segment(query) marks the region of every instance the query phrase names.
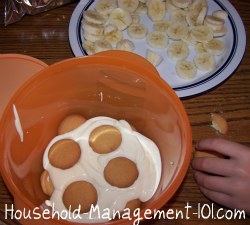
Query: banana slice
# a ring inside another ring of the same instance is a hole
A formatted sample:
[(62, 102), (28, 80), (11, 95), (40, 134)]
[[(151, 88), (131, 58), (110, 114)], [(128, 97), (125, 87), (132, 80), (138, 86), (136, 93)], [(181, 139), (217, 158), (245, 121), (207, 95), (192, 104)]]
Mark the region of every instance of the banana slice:
[(168, 38), (166, 34), (162, 32), (158, 31), (153, 31), (147, 34), (147, 39), (146, 37), (147, 42), (152, 48), (159, 49), (165, 49), (167, 47), (168, 43)]
[(109, 19), (109, 23), (117, 26), (120, 31), (124, 30), (132, 23), (132, 19), (130, 13), (121, 8), (117, 8), (111, 12)]
[(206, 15), (207, 15), (208, 7), (204, 6), (199, 13), (197, 17), (196, 24), (197, 25), (202, 25), (204, 22)]
[(89, 33), (86, 31), (84, 31), (83, 34), (84, 39), (88, 41), (94, 42), (100, 40), (104, 39), (103, 38), (103, 35), (97, 35)]
[(189, 30), (188, 31), (188, 27), (186, 23), (184, 22), (174, 22), (171, 24), (170, 25), (167, 30), (167, 33), (169, 37), (170, 38), (174, 40), (180, 40), (187, 35)]
[(213, 25), (217, 26), (221, 26), (224, 25), (225, 21), (225, 20), (215, 16), (211, 15), (207, 15), (205, 19), (207, 23)]
[(205, 47), (205, 44), (200, 42), (199, 42), (195, 44), (195, 50), (197, 54), (208, 52), (207, 51)]
[(163, 61), (163, 57), (160, 55), (156, 53), (151, 50), (147, 49), (146, 52), (146, 59), (156, 67)]
[(197, 54), (194, 58), (194, 62), (197, 68), (202, 71), (207, 72), (209, 72), (213, 70), (213, 68), (214, 70), (216, 65), (215, 61), (214, 56), (210, 55), (212, 54), (206, 53), (199, 53), (201, 54)]
[(218, 10), (216, 11), (215, 11), (211, 14), (214, 16), (221, 19), (226, 20), (228, 17), (228, 13), (224, 10)]
[(223, 54), (225, 50), (225, 46), (224, 42), (220, 41), (222, 40), (217, 39), (213, 39), (208, 42), (204, 44), (205, 50), (206, 48), (206, 51), (212, 55), (218, 56)]
[(173, 5), (174, 5), (179, 8), (182, 8), (183, 9), (188, 7), (192, 2), (192, 0), (172, 0)]
[(147, 33), (147, 27), (143, 24), (138, 23), (134, 23), (130, 25), (127, 30), (128, 35), (133, 38), (137, 39), (141, 39), (145, 38), (145, 37)]
[(172, 13), (171, 12), (178, 9), (178, 6), (177, 8), (174, 4), (173, 6), (172, 0), (164, 0), (166, 1), (165, 5), (166, 9), (166, 12)]
[(85, 20), (83, 20), (82, 23), (82, 27), (83, 31), (87, 31), (85, 32), (95, 35), (103, 35), (104, 29), (103, 25), (99, 24), (95, 24)]
[(181, 39), (183, 41), (187, 43), (188, 45), (193, 46), (198, 42), (192, 38), (190, 32), (188, 32), (188, 34)]
[(121, 50), (133, 52), (135, 48), (135, 46), (133, 42), (127, 39), (123, 39), (121, 40), (117, 43), (116, 48), (117, 50)]
[(190, 27), (198, 25), (195, 23), (197, 23), (197, 19), (199, 15), (199, 14), (200, 13), (195, 10), (188, 10), (186, 14), (186, 20), (188, 24)]
[(209, 15), (210, 16), (206, 16), (204, 23), (206, 25), (210, 27), (214, 32), (214, 37), (224, 36), (226, 33), (226, 28), (224, 24), (225, 24), (225, 20), (218, 17), (213, 16)]
[(194, 0), (189, 6), (188, 8), (189, 10), (193, 10), (197, 12), (198, 13), (200, 12), (203, 7), (208, 7), (208, 5), (207, 0)]
[(108, 41), (104, 40), (98, 40), (100, 41), (95, 41), (93, 45), (94, 49), (95, 54), (96, 53), (109, 50), (112, 50), (112, 46)]
[(182, 41), (175, 41), (177, 42), (172, 42), (169, 46), (167, 52), (168, 55), (170, 59), (175, 61), (182, 60), (186, 59), (188, 57), (189, 53), (189, 49), (186, 43)]
[(192, 38), (197, 41), (200, 42), (207, 42), (213, 39), (213, 30), (209, 27), (205, 25), (198, 25), (200, 26), (196, 26), (191, 29), (191, 33), (190, 33)]
[(186, 11), (185, 11), (181, 9), (177, 9), (177, 10), (172, 11), (171, 16), (171, 20), (174, 21), (178, 21), (182, 22), (186, 21)]
[(165, 19), (163, 20), (154, 22), (153, 26), (153, 30), (156, 31), (167, 32), (168, 27), (170, 26), (171, 22), (170, 20), (165, 20)]
[(139, 4), (139, 0), (117, 0), (118, 6), (119, 7), (127, 11), (128, 12), (132, 13), (133, 12), (136, 10)]
[(84, 48), (88, 55), (93, 55), (95, 53), (94, 48), (94, 43), (90, 41), (84, 40), (82, 44), (83, 49)]
[(104, 35), (104, 40), (108, 41), (112, 46), (114, 46), (120, 41), (123, 39), (123, 35), (122, 31), (121, 31), (117, 29), (118, 30), (113, 30), (113, 31), (108, 33)]
[(161, 0), (149, 0), (147, 3), (148, 10), (147, 11), (149, 18), (153, 21), (158, 21), (162, 20), (165, 16), (166, 12), (165, 3)]
[(140, 23), (140, 15), (137, 13), (135, 12), (130, 14), (132, 19), (132, 23)]
[(207, 14), (208, 8), (207, 6), (203, 6), (200, 10), (190, 9), (187, 11), (186, 16), (187, 23), (192, 27), (192, 26), (201, 25), (204, 23), (205, 18)]
[(197, 73), (197, 69), (194, 63), (190, 61), (184, 60), (180, 60), (182, 61), (178, 61), (176, 65), (176, 71), (179, 76), (184, 79), (189, 80), (193, 79), (196, 75)]
[(116, 8), (117, 8), (117, 4), (115, 0), (101, 0), (97, 1), (97, 2), (95, 6), (95, 10), (99, 13), (103, 15), (105, 17), (109, 16), (112, 11)]
[(98, 12), (94, 10), (86, 10), (88, 11), (84, 11), (83, 14), (83, 19), (89, 22), (94, 24), (98, 24), (102, 25), (105, 24), (106, 20), (106, 19), (103, 15)]
[(104, 26), (104, 33), (103, 31), (104, 35), (105, 35), (111, 32), (119, 30), (118, 29), (118, 27), (112, 24), (107, 24), (109, 25)]
[(226, 35), (227, 30), (226, 26), (222, 26), (220, 29), (214, 30), (214, 37), (221, 37), (225, 35)]
[(205, 25), (211, 28), (213, 31), (219, 30), (225, 25), (218, 25), (207, 22), (206, 18), (204, 21), (204, 25)]

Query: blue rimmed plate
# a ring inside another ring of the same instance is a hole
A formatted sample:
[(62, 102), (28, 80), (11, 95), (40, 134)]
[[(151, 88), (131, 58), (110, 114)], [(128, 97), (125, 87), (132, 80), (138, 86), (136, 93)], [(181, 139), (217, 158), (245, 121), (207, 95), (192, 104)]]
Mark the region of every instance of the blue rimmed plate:
[[(179, 97), (186, 97), (202, 93), (216, 86), (228, 78), (233, 73), (240, 63), (245, 51), (246, 43), (246, 34), (244, 26), (239, 14), (233, 6), (228, 0), (208, 0), (209, 7), (208, 14), (210, 14), (214, 11), (221, 9), (227, 11), (229, 16), (225, 23), (227, 30), (226, 36), (220, 38), (225, 44), (225, 50), (224, 54), (220, 56), (216, 56), (216, 61), (217, 67), (211, 73), (205, 73), (198, 71), (197, 75), (194, 79), (189, 81), (182, 79), (176, 75), (175, 64), (168, 59), (166, 50), (161, 50), (157, 52), (164, 57), (163, 61), (157, 68), (158, 72), (165, 81), (169, 83)], [(81, 23), (83, 10), (93, 9), (98, 0), (90, 0), (88, 1), (81, 1), (77, 6), (72, 14), (69, 26), (69, 39), (72, 50), (75, 56), (83, 56), (88, 54), (82, 46), (83, 41), (82, 36), (82, 30)], [(136, 47), (134, 52), (144, 57), (146, 54), (146, 48), (149, 48), (146, 43), (145, 39), (141, 40), (133, 40)], [(147, 24), (149, 30), (152, 30), (152, 23), (146, 15), (141, 15), (141, 23)], [(189, 60), (192, 60), (195, 51), (193, 46), (189, 46), (190, 48)], [(124, 31), (124, 38), (132, 39), (128, 36), (126, 31)]]

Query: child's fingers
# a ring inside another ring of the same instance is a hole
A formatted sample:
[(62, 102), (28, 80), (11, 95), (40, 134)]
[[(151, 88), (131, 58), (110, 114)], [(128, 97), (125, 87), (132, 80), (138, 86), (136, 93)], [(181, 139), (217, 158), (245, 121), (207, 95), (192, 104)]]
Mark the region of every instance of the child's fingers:
[(249, 153), (250, 152), (248, 147), (235, 142), (234, 142), (220, 138), (213, 138), (209, 139), (204, 139), (200, 141), (196, 144), (196, 148), (200, 150), (208, 150), (215, 151), (227, 156), (235, 158), (240, 158), (240, 157), (245, 155), (245, 153)]
[(194, 171), (194, 177), (198, 185), (208, 190), (216, 192), (220, 192), (229, 195), (233, 194), (233, 192), (232, 188), (229, 188), (232, 186), (231, 179), (226, 177), (217, 176), (209, 175), (205, 173), (198, 171)]
[(203, 157), (199, 158), (194, 158), (192, 161), (192, 167), (193, 169), (205, 172), (212, 174), (223, 176), (233, 176), (235, 170), (233, 162), (227, 159), (217, 158), (213, 157), (209, 158), (210, 157)]

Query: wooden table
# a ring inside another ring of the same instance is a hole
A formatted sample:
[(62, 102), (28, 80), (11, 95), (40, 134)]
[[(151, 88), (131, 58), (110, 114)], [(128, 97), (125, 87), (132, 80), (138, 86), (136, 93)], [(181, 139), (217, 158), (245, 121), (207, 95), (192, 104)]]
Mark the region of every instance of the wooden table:
[[(193, 135), (193, 143), (203, 138), (219, 136), (210, 125), (210, 112), (220, 112), (227, 119), (229, 127), (229, 131), (224, 137), (250, 146), (250, 47), (247, 42), (246, 52), (240, 65), (230, 78), (212, 90), (206, 92), (201, 95), (185, 99), (182, 99), (191, 123)], [(4, 27), (2, 20), (0, 26), (0, 53), (16, 53), (29, 55), (37, 58), (50, 65), (61, 60), (74, 57), (69, 44), (68, 35), (68, 28), (70, 17), (77, 3), (73, 3), (35, 16), (25, 16), (20, 22)], [(228, 219), (217, 220), (210, 217), (207, 219), (200, 219), (192, 212), (197, 212), (199, 203), (201, 207), (208, 203), (208, 206), (214, 206), (214, 210), (218, 210), (221, 206), (212, 203), (201, 194), (193, 178), (192, 171), (190, 167), (183, 183), (175, 195), (171, 200), (163, 209), (169, 208), (183, 210), (187, 202), (192, 206), (189, 219), (167, 220), (151, 220), (143, 222), (142, 224), (153, 224), (157, 225), (164, 224), (223, 224), (228, 225), (232, 224), (237, 225), (250, 224), (250, 218), (226, 220)], [(241, 16), (245, 26), (247, 34), (247, 40), (250, 39), (250, 17), (249, 13), (250, 7), (250, 1), (240, 0), (230, 0)], [(1, 177), (0, 178), (0, 224), (18, 224), (17, 221), (6, 220), (4, 217), (4, 203), (12, 204), (12, 198), (5, 185)], [(3, 0), (0, 4), (1, 17), (3, 17)]]

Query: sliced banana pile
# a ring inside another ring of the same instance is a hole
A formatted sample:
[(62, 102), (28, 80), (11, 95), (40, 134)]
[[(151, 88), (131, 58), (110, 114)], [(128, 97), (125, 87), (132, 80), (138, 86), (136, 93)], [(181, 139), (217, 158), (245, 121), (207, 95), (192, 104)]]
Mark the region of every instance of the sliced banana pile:
[[(225, 22), (228, 16), (227, 12), (223, 10), (219, 10), (208, 14), (208, 0), (98, 0), (92, 9), (87, 10), (83, 12), (82, 26), (83, 46), (89, 55), (107, 50), (116, 49), (134, 52), (136, 49), (136, 42), (143, 41), (146, 49), (144, 57), (150, 61), (156, 67), (160, 65), (164, 59), (168, 60), (175, 65), (176, 72), (181, 78), (190, 80), (196, 76), (198, 70), (206, 73), (212, 71), (216, 66), (216, 57), (220, 56), (224, 53), (225, 45), (221, 39), (227, 32)], [(142, 16), (150, 18), (151, 24), (143, 24), (141, 18)], [(190, 55), (190, 48), (195, 50), (195, 55), (191, 61), (187, 59)], [(126, 33), (128, 38), (124, 37)]]

